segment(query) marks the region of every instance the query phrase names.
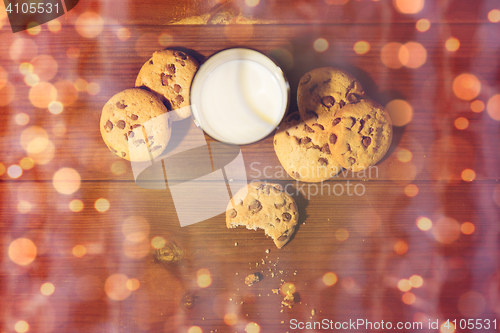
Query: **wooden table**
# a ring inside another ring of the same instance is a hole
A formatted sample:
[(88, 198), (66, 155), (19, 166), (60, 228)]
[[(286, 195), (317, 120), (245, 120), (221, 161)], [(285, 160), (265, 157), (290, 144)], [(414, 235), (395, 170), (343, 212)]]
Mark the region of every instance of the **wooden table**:
[[(500, 43), (499, 2), (489, 1), (427, 1), (421, 9), (417, 0), (393, 1), (239, 1), (223, 4), (214, 1), (161, 1), (133, 2), (81, 0), (75, 8), (54, 22), (42, 25), (40, 30), (12, 34), (6, 16), (0, 12), (0, 108), (2, 115), (0, 149), (1, 244), (0, 311), (3, 332), (258, 332), (385, 331), (402, 327), (401, 331), (454, 332), (443, 325), (456, 319), (457, 332), (498, 331), (500, 323), (499, 218), (500, 195), (499, 52)], [(361, 176), (346, 172), (321, 185), (296, 182), (283, 173), (273, 148), (272, 135), (259, 142), (241, 147), (249, 181), (262, 180), (289, 185), (300, 211), (300, 225), (292, 241), (279, 251), (262, 231), (226, 228), (224, 213), (187, 227), (180, 227), (170, 190), (143, 189), (135, 184), (130, 163), (115, 156), (104, 146), (98, 127), (101, 108), (113, 94), (133, 86), (140, 67), (155, 50), (178, 46), (196, 55), (201, 62), (219, 50), (235, 46), (253, 48), (270, 56), (282, 66), (291, 86), (290, 111), (296, 110), (296, 88), (301, 75), (316, 67), (335, 66), (346, 69), (358, 78), (369, 96), (389, 108), (395, 121), (393, 145), (373, 174)], [(153, 246), (177, 246), (183, 254), (180, 261), (163, 263), (155, 259)], [(294, 285), (296, 302), (291, 308), (281, 305), (290, 283)], [(257, 272), (264, 278), (250, 288), (244, 282), (246, 275)], [(209, 24), (176, 24), (210, 12), (214, 15), (197, 19)]]

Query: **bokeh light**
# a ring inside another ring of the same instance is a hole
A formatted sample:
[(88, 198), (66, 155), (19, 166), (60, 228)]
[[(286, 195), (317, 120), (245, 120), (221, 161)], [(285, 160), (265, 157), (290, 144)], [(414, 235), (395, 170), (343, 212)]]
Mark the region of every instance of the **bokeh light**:
[(17, 209), (21, 214), (25, 214), (30, 212), (32, 208), (32, 204), (30, 202), (23, 200), (19, 201), (19, 202), (17, 206)]
[(4, 174), (6, 171), (5, 165), (2, 163), (0, 163), (0, 176)]
[(47, 108), (51, 102), (57, 100), (57, 91), (55, 87), (51, 83), (47, 82), (41, 82), (30, 88), (29, 94), (29, 99), (34, 106), (40, 108)]
[(57, 74), (58, 68), (58, 64), (56, 60), (50, 55), (42, 54), (32, 59), (31, 63), (33, 67), (33, 73), (37, 75), (41, 81), (48, 81), (52, 79)]
[(24, 62), (20, 64), (18, 68), (20, 73), (23, 75), (27, 75), (28, 74), (33, 73), (34, 68), (32, 64), (28, 62)]
[(456, 77), (453, 83), (453, 91), (458, 98), (464, 100), (471, 100), (478, 96), (481, 90), (481, 83), (475, 75), (467, 73), (463, 73)]
[(427, 19), (422, 18), (424, 19), (419, 19), (416, 23), (416, 29), (420, 32), (424, 32), (430, 29), (431, 25), (430, 21)]
[(64, 109), (64, 107), (62, 103), (58, 101), (53, 101), (48, 105), (48, 109), (50, 113), (56, 115), (62, 113), (62, 112)]
[(2, 86), (4, 87), (0, 87), (0, 107), (5, 106), (9, 104), (15, 99), (16, 95), (16, 90), (14, 86), (14, 85), (9, 82), (7, 82)]
[(407, 184), (409, 185), (405, 186), (404, 191), (405, 195), (409, 197), (415, 197), (419, 192), (419, 188), (414, 184)]
[(210, 271), (207, 269), (202, 268), (197, 271), (197, 283), (199, 287), (204, 288), (205, 288), (209, 286), (212, 284), (212, 280)]
[(128, 28), (122, 27), (117, 30), (117, 36), (119, 40), (124, 41), (128, 40), (131, 36), (130, 30)]
[(488, 114), (493, 120), (500, 121), (500, 94), (496, 94), (489, 99), (487, 103), (486, 109)]
[(127, 168), (125, 164), (121, 161), (115, 161), (111, 166), (110, 168), (112, 173), (117, 176), (122, 175), (127, 171)]
[(62, 105), (66, 106), (70, 106), (71, 105), (77, 100), (78, 96), (78, 92), (73, 83), (69, 81), (65, 80), (60, 80), (54, 84), (55, 89), (56, 87), (57, 93), (57, 101), (59, 101)]
[(53, 19), (47, 23), (48, 30), (53, 33), (57, 33), (61, 31), (62, 26), (59, 20), (55, 19)]
[(386, 105), (386, 109), (390, 116), (393, 126), (404, 126), (411, 122), (413, 115), (413, 108), (410, 103), (404, 100), (396, 99), (391, 101)]
[(475, 232), (475, 227), (473, 223), (469, 222), (463, 222), (460, 228), (462, 233), (466, 235), (470, 235)]
[(469, 122), (467, 118), (463, 117), (459, 117), (455, 119), (454, 124), (456, 128), (460, 130), (464, 130), (469, 126)]
[(414, 14), (418, 13), (423, 9), (424, 5), (424, 0), (393, 0), (394, 7), (395, 7), (398, 12), (405, 14)]
[(338, 278), (336, 274), (332, 272), (329, 272), (324, 274), (322, 279), (323, 283), (327, 286), (332, 286), (336, 284), (338, 280)]
[(86, 247), (84, 245), (78, 244), (79, 245), (75, 245), (72, 249), (72, 253), (75, 257), (80, 258), (86, 255), (87, 251)]
[(328, 41), (326, 39), (322, 38), (319, 38), (315, 40), (313, 44), (313, 47), (316, 52), (324, 52), (328, 49), (329, 45)]
[(70, 201), (69, 205), (69, 209), (73, 212), (80, 212), (83, 210), (84, 206), (83, 202), (81, 200), (77, 199), (74, 199)]
[(402, 295), (402, 300), (404, 304), (410, 305), (416, 302), (416, 296), (411, 292), (407, 292)]
[(161, 236), (156, 236), (152, 238), (151, 243), (151, 247), (155, 249), (159, 249), (163, 248), (166, 244), (166, 239)]
[(42, 29), (41, 25), (37, 22), (33, 21), (33, 22), (28, 23), (26, 27), (28, 27), (27, 28), (26, 32), (30, 35), (34, 36), (39, 34), (42, 30)]
[(458, 240), (460, 236), (461, 231), (460, 230), (460, 224), (454, 219), (450, 217), (443, 217), (434, 224), (432, 229), (434, 238), (439, 242), (445, 244), (451, 244)]
[(474, 170), (470, 169), (464, 169), (461, 174), (462, 181), (463, 180), (468, 182), (472, 182), (476, 177), (476, 174)]
[(17, 321), (14, 326), (14, 331), (15, 329), (16, 333), (24, 333), (28, 332), (30, 327), (28, 323), (26, 321), (22, 320), (18, 321)]
[(408, 250), (408, 245), (406, 241), (402, 240), (398, 240), (394, 245), (393, 249), (396, 254), (401, 255), (405, 254)]
[(260, 333), (260, 327), (257, 323), (253, 322), (249, 322), (245, 327), (245, 331), (248, 333)]
[(189, 328), (187, 333), (203, 333), (202, 329), (198, 326), (192, 326)]
[(356, 54), (366, 54), (370, 49), (370, 45), (368, 42), (364, 41), (359, 41), (355, 43), (353, 48)]
[(107, 278), (105, 284), (104, 289), (107, 296), (111, 299), (117, 301), (122, 301), (130, 296), (131, 292), (127, 287), (127, 283), (129, 279), (126, 275), (118, 273), (112, 275)]
[(484, 296), (480, 293), (476, 291), (471, 290), (462, 294), (459, 299), (457, 306), (460, 313), (467, 318), (477, 318), (485, 311), (486, 307), (486, 301)]
[(18, 38), (10, 45), (9, 54), (12, 60), (19, 63), (30, 61), (32, 59), (37, 56), (38, 52), (38, 46), (33, 40), (24, 38)]
[(401, 148), (400, 150), (399, 148), (396, 154), (397, 158), (400, 162), (406, 163), (411, 161), (413, 157), (413, 155), (411, 151), (407, 149)]
[(424, 281), (422, 277), (418, 275), (412, 275), (409, 279), (409, 281), (411, 285), (412, 288), (420, 288), (423, 284)]
[(134, 278), (130, 278), (129, 280), (128, 278), (126, 285), (127, 289), (131, 291), (135, 291), (139, 289), (140, 287), (140, 281), (138, 279)]
[(15, 263), (19, 265), (24, 266), (28, 265), (34, 261), (36, 257), (37, 253), (37, 248), (34, 243), (30, 239), (26, 238), (18, 238), (11, 242), (8, 249), (8, 255), (11, 260)]
[(85, 79), (79, 78), (75, 80), (74, 85), (78, 92), (85, 92), (87, 91), (88, 83)]
[(260, 2), (260, 0), (245, 0), (245, 4), (250, 7), (256, 7)]
[(472, 101), (470, 106), (472, 111), (475, 113), (479, 113), (485, 110), (485, 105), (483, 101), (479, 100), (475, 100), (473, 101)]
[(234, 313), (226, 313), (224, 316), (224, 321), (226, 325), (231, 326), (235, 325), (238, 321), (238, 318), (236, 314)]
[(41, 286), (40, 291), (42, 295), (48, 296), (52, 295), (55, 291), (55, 287), (52, 283), (48, 282), (41, 284)]
[(30, 170), (33, 168), (35, 163), (33, 159), (29, 157), (23, 157), (19, 162), (20, 167), (24, 170)]
[(451, 321), (444, 321), (440, 326), (440, 333), (455, 333), (456, 329), (454, 323)]
[(347, 240), (349, 237), (349, 233), (347, 229), (343, 228), (340, 228), (335, 231), (335, 237), (337, 240), (342, 242)]
[(75, 23), (75, 27), (77, 32), (83, 37), (92, 39), (98, 36), (102, 32), (103, 28), (104, 22), (100, 15), (94, 12), (87, 11), (79, 15)]
[(409, 280), (407, 279), (401, 279), (400, 281), (399, 279), (397, 286), (400, 291), (405, 292), (406, 292), (412, 289), (412, 286)]
[(460, 46), (460, 42), (457, 38), (453, 37), (449, 37), (445, 43), (445, 47), (448, 51), (453, 52), (457, 51), (458, 50)]
[(40, 82), (39, 76), (33, 73), (29, 73), (25, 75), (24, 80), (25, 84), (28, 86), (32, 87), (36, 85)]
[(158, 40), (159, 45), (166, 47), (170, 46), (173, 42), (173, 36), (167, 33), (163, 33), (159, 35)]
[(398, 57), (401, 64), (407, 67), (415, 69), (420, 67), (426, 62), (427, 56), (427, 52), (423, 45), (417, 42), (409, 42), (401, 46), (398, 53)]
[(1, 66), (0, 67), (0, 89), (2, 89), (8, 81), (8, 74), (6, 70)]
[(16, 165), (12, 165), (7, 168), (7, 173), (11, 178), (16, 179), (22, 176), (23, 172), (22, 168), (20, 166)]
[(52, 181), (54, 187), (58, 193), (62, 194), (69, 195), (74, 193), (80, 188), (81, 178), (78, 172), (74, 169), (65, 167), (60, 169), (54, 173)]
[(402, 62), (400, 60), (399, 54), (401, 49), (403, 45), (401, 43), (393, 42), (389, 42), (382, 47), (381, 54), (381, 60), (383, 64), (389, 68), (395, 69), (399, 69), (403, 66)]
[(108, 200), (104, 198), (100, 198), (96, 200), (94, 204), (94, 208), (99, 212), (103, 213), (110, 209), (110, 204)]
[(99, 83), (95, 82), (90, 82), (87, 86), (87, 93), (91, 95), (96, 95), (100, 93), (101, 87)]
[(28, 124), (30, 120), (29, 114), (23, 113), (22, 112), (15, 115), (14, 121), (15, 121), (17, 125), (22, 126), (24, 126)]
[(126, 239), (132, 242), (140, 242), (144, 240), (148, 237), (150, 228), (148, 221), (144, 218), (140, 216), (131, 216), (126, 218), (122, 225), (122, 232)]
[(500, 10), (498, 9), (491, 9), (493, 10), (489, 11), (487, 16), (489, 21), (493, 23), (497, 23), (500, 22)]

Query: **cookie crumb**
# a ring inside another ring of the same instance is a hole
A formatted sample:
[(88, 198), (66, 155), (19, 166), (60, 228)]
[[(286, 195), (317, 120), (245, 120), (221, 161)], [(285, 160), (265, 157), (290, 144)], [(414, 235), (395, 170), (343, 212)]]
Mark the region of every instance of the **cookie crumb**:
[(266, 251), (266, 253), (270, 253), (270, 249), (266, 249), (265, 253)]
[(295, 298), (293, 294), (288, 290), (285, 296), (283, 301), (282, 302), (283, 305), (288, 307), (291, 308), (292, 308), (295, 303)]
[(238, 242), (235, 242), (234, 246), (238, 246)]
[(313, 316), (316, 315), (316, 309), (312, 309), (311, 311), (311, 315)]
[(279, 289), (272, 289), (272, 292), (275, 294), (279, 294)]
[(249, 285), (247, 286), (251, 286), (253, 285), (261, 280), (261, 275), (258, 273), (251, 273), (253, 274), (249, 274), (245, 279), (245, 284)]

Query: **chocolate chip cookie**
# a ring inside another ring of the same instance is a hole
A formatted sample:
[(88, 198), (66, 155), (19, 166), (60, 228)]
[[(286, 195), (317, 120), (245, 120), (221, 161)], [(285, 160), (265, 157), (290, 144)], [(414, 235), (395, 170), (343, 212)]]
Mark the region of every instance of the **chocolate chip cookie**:
[(332, 127), (330, 131), (329, 140), (330, 149), (335, 159), (339, 162), (342, 167), (357, 172), (374, 165), (385, 155), (391, 145), (393, 132), (390, 118), (388, 112), (378, 103), (370, 99), (364, 99), (358, 103), (344, 106), (332, 123)]
[(281, 248), (289, 241), (293, 234), (298, 221), (299, 215), (296, 204), (293, 198), (284, 191), (282, 185), (262, 182), (252, 182), (238, 191), (229, 203), (227, 207), (226, 216), (226, 224), (227, 228), (234, 228), (238, 226), (244, 226), (250, 230), (264, 229), (265, 233), (273, 239), (276, 246)]
[(297, 99), (299, 111), (303, 120), (311, 127), (315, 124), (319, 124), (325, 127), (329, 122), (330, 118), (347, 104), (356, 103), (365, 98), (365, 93), (361, 85), (355, 77), (346, 71), (336, 68), (324, 67), (314, 69), (308, 72), (300, 79), (297, 92)]
[(166, 147), (170, 139), (171, 133), (171, 121), (166, 108), (154, 93), (138, 88), (132, 88), (120, 92), (116, 94), (107, 102), (103, 108), (100, 121), (100, 130), (103, 140), (111, 151), (120, 157), (130, 161), (147, 161), (160, 155)]
[(199, 67), (199, 63), (194, 58), (183, 52), (175, 50), (169, 50), (155, 51), (152, 56), (142, 67), (137, 77), (135, 86), (146, 88), (160, 95), (164, 103), (170, 112), (172, 121), (176, 121), (184, 119), (191, 115), (190, 102), (189, 98), (190, 94), (190, 88), (192, 80)]
[(298, 112), (294, 112), (287, 117), (279, 126), (274, 137), (274, 148), (280, 162), (287, 173), (294, 179), (306, 182), (320, 182), (329, 179), (337, 174), (341, 169), (340, 164), (333, 158), (327, 136), (323, 126), (319, 124), (314, 124), (310, 126), (303, 121)]

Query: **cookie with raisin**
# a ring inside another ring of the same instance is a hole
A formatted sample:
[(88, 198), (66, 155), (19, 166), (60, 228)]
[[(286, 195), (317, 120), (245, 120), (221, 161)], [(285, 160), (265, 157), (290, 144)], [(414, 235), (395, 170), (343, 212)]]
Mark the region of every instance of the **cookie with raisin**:
[(325, 133), (323, 126), (319, 124), (314, 124), (310, 126), (303, 121), (298, 112), (294, 112), (284, 119), (276, 131), (273, 142), (276, 154), (281, 164), (287, 173), (294, 179), (305, 182), (319, 182), (330, 179), (339, 173), (342, 168), (338, 162), (333, 158), (328, 141), (328, 137)]
[(152, 56), (142, 67), (136, 79), (135, 86), (147, 89), (158, 94), (169, 110), (172, 121), (177, 121), (187, 118), (191, 115), (190, 100), (190, 91), (191, 83), (195, 74), (199, 67), (198, 61), (191, 56), (184, 52), (176, 50), (168, 49), (154, 52)]
[(329, 140), (330, 149), (334, 157), (340, 164), (344, 168), (357, 172), (374, 165), (382, 159), (391, 145), (393, 133), (393, 129), (390, 117), (385, 108), (376, 102), (370, 99), (364, 99), (358, 103), (346, 105), (337, 115), (332, 124), (332, 128), (330, 129)]
[(131, 88), (120, 92), (111, 97), (104, 106), (101, 114), (100, 123), (100, 132), (105, 143), (111, 151), (120, 157), (130, 161), (148, 161), (157, 157), (164, 151), (170, 139), (171, 133), (171, 122), (168, 111), (162, 102), (157, 98), (156, 94), (137, 88)]
[(248, 229), (252, 230), (263, 229), (266, 235), (272, 238), (277, 248), (281, 248), (288, 243), (295, 231), (296, 226), (298, 222), (299, 215), (295, 201), (290, 195), (286, 193), (281, 185), (272, 183), (260, 182), (252, 182), (238, 191), (228, 204), (226, 214), (226, 224), (227, 228), (235, 228), (239, 226), (244, 226)]

